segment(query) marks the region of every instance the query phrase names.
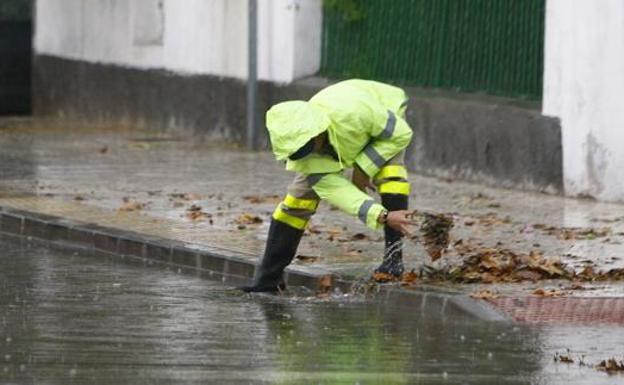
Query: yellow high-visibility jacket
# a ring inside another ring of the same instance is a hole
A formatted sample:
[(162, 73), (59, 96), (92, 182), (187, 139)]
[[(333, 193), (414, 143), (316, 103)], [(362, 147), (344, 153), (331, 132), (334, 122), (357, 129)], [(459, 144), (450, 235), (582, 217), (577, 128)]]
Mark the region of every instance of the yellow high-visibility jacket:
[[(407, 97), (403, 89), (375, 81), (355, 79), (340, 82), (321, 90), (308, 101), (290, 101), (277, 104), (267, 112), (266, 121), (274, 154), (278, 160), (287, 160), (286, 169), (308, 175), (308, 180), (319, 197), (350, 215), (357, 216), (370, 227), (376, 229), (381, 227), (376, 220), (384, 208), (365, 193), (361, 191), (342, 175), (342, 171), (355, 163), (372, 179), (386, 162), (408, 146), (413, 133), (405, 119)], [(324, 131), (328, 132), (329, 141), (338, 155), (338, 160), (328, 155), (314, 153), (296, 161), (288, 160), (288, 156), (295, 152), (311, 139)]]

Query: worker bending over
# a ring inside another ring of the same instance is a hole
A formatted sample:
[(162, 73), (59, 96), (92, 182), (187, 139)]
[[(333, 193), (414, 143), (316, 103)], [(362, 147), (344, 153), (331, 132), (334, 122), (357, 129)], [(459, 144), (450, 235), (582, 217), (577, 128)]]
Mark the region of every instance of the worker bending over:
[[(277, 159), (286, 161), (286, 169), (297, 173), (286, 196), (273, 212), (264, 255), (251, 285), (241, 288), (248, 292), (278, 291), (284, 289), (283, 271), (292, 261), (307, 223), (316, 210), (321, 199), (349, 214), (357, 217), (372, 229), (384, 229), (386, 250), (383, 262), (375, 271), (398, 277), (404, 272), (401, 240), (410, 222), (407, 211), (410, 188), (404, 163), (405, 149), (411, 141), (412, 132), (405, 120), (407, 97), (402, 89), (378, 82), (354, 79), (337, 83), (320, 91), (308, 101), (287, 101), (273, 106), (267, 113), (266, 122), (273, 151)], [(381, 197), (381, 205), (365, 193), (366, 188), (375, 186)], [(343, 176), (343, 169), (353, 167), (351, 182)]]

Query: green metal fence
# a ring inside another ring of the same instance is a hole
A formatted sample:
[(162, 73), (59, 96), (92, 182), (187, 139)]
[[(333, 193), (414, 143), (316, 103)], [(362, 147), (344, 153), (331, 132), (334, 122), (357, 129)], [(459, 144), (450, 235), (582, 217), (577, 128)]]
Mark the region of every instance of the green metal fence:
[(463, 92), (479, 92), (530, 99), (541, 99), (542, 90), (545, 0), (325, 0), (321, 75), (337, 78), (359, 77), (419, 86), (452, 89)]

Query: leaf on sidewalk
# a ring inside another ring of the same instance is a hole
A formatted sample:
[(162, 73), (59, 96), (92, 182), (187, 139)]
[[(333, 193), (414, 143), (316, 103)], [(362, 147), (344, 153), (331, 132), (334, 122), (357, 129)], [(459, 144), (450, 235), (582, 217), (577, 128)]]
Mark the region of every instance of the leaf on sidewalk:
[(244, 225), (259, 224), (263, 222), (262, 218), (253, 214), (247, 213), (243, 213), (237, 217), (233, 222), (239, 225)]
[(418, 275), (413, 269), (409, 272), (403, 273), (401, 277), (401, 285), (406, 286), (411, 286), (415, 285), (418, 280)]
[(399, 280), (399, 277), (397, 277), (393, 275), (381, 272), (374, 272), (373, 276), (373, 280), (376, 282), (381, 283), (391, 282), (395, 282)]
[(118, 211), (127, 212), (139, 211), (144, 209), (146, 205), (146, 204), (135, 201), (132, 200), (127, 197), (123, 197), (125, 198), (122, 198), (123, 204), (118, 209)]
[(616, 358), (610, 358), (600, 362), (597, 366), (596, 364), (596, 369), (607, 372), (609, 374), (617, 372), (624, 372), (624, 361), (615, 359)]
[(319, 291), (322, 293), (328, 293), (330, 292), (333, 285), (333, 280), (331, 275), (325, 275), (320, 278), (319, 277), (318, 283)]
[(305, 255), (297, 254), (295, 258), (299, 261), (305, 263), (312, 263), (318, 261), (320, 257), (318, 256)]
[(557, 297), (564, 296), (565, 292), (555, 289), (549, 289), (539, 288), (535, 290), (534, 290), (532, 294), (536, 296), (543, 297)]
[(369, 236), (367, 234), (361, 233), (355, 233), (357, 234), (353, 234), (350, 238), (350, 241), (355, 241), (370, 240)]
[(213, 216), (210, 214), (206, 213), (203, 211), (201, 206), (197, 205), (191, 205), (186, 211), (185, 216), (189, 219), (193, 221), (200, 221), (208, 218), (212, 223), (211, 217)]
[(243, 196), (243, 199), (250, 203), (254, 204), (271, 203), (277, 204), (277, 203), (281, 202), (281, 196), (277, 195), (261, 195), (259, 196), (253, 195), (251, 196)]
[(474, 292), (470, 294), (470, 297), (476, 299), (480, 299), (485, 300), (498, 298), (499, 294), (492, 291), (488, 289), (484, 289), (486, 290), (482, 290)]
[(186, 201), (199, 200), (203, 198), (198, 194), (192, 193), (191, 193), (172, 193), (167, 195), (173, 199), (177, 199)]
[(571, 364), (572, 363), (574, 363), (574, 361), (568, 354), (564, 354), (556, 353), (553, 359), (554, 359), (555, 362)]

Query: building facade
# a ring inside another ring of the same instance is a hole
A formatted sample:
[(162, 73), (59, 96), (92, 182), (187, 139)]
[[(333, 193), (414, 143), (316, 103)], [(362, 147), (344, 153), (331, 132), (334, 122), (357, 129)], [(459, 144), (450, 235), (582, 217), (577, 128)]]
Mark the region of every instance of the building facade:
[[(514, 2), (503, 0), (447, 1), (409, 0), (385, 1), (333, 0), (259, 0), (258, 50), (259, 110), (265, 111), (271, 104), (288, 99), (304, 99), (338, 78), (363, 77), (396, 83), (406, 88), (411, 97), (408, 119), (416, 134), (408, 155), (409, 167), (421, 173), (488, 183), (499, 186), (594, 197), (605, 200), (624, 201), (624, 173), (617, 172), (624, 164), (624, 151), (618, 148), (624, 124), (616, 93), (624, 82), (621, 70), (624, 35), (621, 30), (624, 5), (618, 0), (526, 0)], [(147, 126), (245, 142), (245, 83), (247, 71), (247, 0), (95, 0), (36, 0), (34, 46), (34, 113), (99, 122)]]

